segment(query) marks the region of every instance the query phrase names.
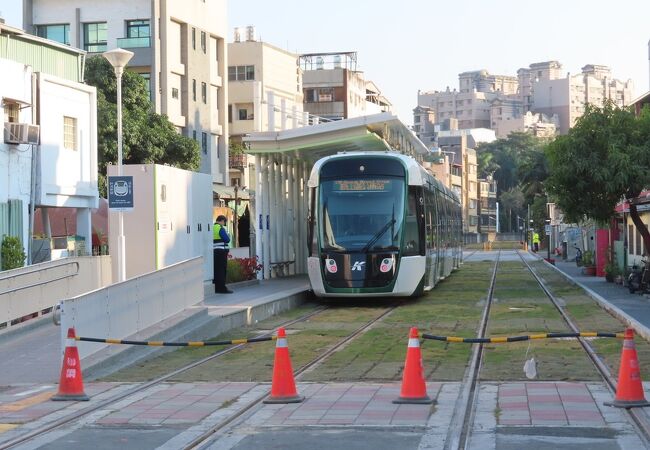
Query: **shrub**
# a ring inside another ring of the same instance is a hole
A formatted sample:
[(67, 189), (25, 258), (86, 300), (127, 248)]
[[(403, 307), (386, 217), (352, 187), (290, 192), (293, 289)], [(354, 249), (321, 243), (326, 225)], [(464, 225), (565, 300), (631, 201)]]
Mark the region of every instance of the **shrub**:
[(226, 283), (232, 283), (255, 279), (258, 271), (262, 269), (262, 265), (258, 264), (256, 257), (248, 258), (234, 258), (229, 254), (227, 265)]
[(4, 236), (2, 241), (1, 252), (2, 270), (8, 270), (23, 267), (26, 256), (25, 252), (23, 251), (23, 247), (20, 241), (17, 237), (9, 236)]

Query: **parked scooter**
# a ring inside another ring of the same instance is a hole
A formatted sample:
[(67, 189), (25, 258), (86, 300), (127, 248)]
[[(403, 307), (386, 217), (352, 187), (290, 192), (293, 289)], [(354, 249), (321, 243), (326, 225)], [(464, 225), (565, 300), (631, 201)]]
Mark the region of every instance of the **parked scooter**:
[(633, 292), (639, 291), (642, 293), (650, 292), (650, 273), (649, 260), (644, 258), (642, 261), (642, 267), (632, 266), (632, 270), (628, 277), (628, 288), (630, 293), (635, 293)]
[(575, 260), (576, 264), (578, 267), (582, 266), (582, 252), (580, 248), (576, 246), (572, 247), (576, 250), (576, 255)]

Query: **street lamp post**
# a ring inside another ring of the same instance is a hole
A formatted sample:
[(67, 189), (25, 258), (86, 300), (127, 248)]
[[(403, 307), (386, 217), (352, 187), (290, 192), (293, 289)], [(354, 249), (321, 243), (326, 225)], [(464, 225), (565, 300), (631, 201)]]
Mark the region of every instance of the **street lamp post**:
[(547, 259), (550, 263), (551, 255), (551, 233), (550, 235), (551, 220), (546, 218), (545, 222), (546, 224), (545, 233), (547, 237)]
[[(122, 91), (121, 80), (124, 69), (134, 54), (129, 51), (118, 48), (103, 53), (103, 57), (107, 59), (114, 69), (117, 81), (117, 133), (118, 155), (117, 165), (118, 169), (118, 176), (123, 176), (122, 159)], [(125, 243), (123, 217), (123, 212), (118, 210), (118, 281), (124, 281), (126, 278), (125, 255)]]

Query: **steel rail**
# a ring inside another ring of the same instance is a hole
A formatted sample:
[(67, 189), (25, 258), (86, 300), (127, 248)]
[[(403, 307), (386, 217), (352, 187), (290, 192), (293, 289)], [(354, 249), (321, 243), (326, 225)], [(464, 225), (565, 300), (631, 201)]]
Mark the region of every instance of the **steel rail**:
[[(576, 338), (591, 360), (611, 392), (615, 395), (616, 389), (616, 383), (609, 369), (586, 340), (580, 337)], [(645, 414), (641, 411), (629, 408), (624, 408), (633, 425), (637, 428), (638, 434), (644, 441), (647, 448), (650, 448), (650, 424)], [(569, 327), (574, 332), (578, 332), (578, 329), (574, 323), (541, 279), (525, 259), (518, 251), (518, 254), (541, 288), (551, 301)]]
[[(145, 390), (202, 364), (232, 352), (242, 347), (247, 344), (239, 344), (188, 364), (167, 374), (161, 376), (152, 380), (138, 385), (115, 396), (97, 403), (92, 406), (73, 413), (47, 424), (40, 428), (24, 434), (5, 442), (0, 442), (0, 450), (5, 450), (43, 435), (53, 430), (64, 426), (92, 413), (132, 395)], [(316, 315), (325, 311), (329, 307), (322, 307), (303, 316), (286, 322), (280, 325), (286, 327), (309, 319)], [(274, 331), (261, 334), (259, 337), (271, 336)]]
[[(183, 450), (197, 449), (202, 449), (206, 445), (210, 445), (214, 442), (209, 441), (210, 438), (223, 429), (234, 422), (238, 419), (246, 420), (249, 416), (247, 413), (252, 413), (252, 409), (260, 406), (263, 400), (269, 395), (268, 391), (252, 400), (248, 404), (220, 423), (212, 427), (204, 433), (183, 447)], [(298, 379), (309, 370), (321, 363), (348, 343), (374, 326), (381, 320), (396, 309), (399, 305), (394, 305), (375, 318), (363, 325), (316, 358), (294, 371), (294, 377)]]
[[(478, 392), (477, 388), (479, 375), (483, 357), (483, 343), (472, 344), (472, 354), (469, 365), (463, 377), (462, 387), (456, 402), (453, 415), (445, 441), (444, 450), (460, 449), (465, 448), (471, 429)], [(501, 252), (499, 249), (493, 270), (492, 276), (486, 299), (486, 302), (479, 325), (478, 336), (483, 338), (487, 329), (489, 314), (492, 302)]]

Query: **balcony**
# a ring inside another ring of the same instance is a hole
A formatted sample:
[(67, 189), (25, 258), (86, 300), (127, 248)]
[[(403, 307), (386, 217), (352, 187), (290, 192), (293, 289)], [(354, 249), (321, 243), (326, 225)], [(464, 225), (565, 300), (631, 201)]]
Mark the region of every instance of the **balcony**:
[(236, 154), (234, 155), (229, 155), (229, 168), (243, 170), (246, 166), (246, 155), (244, 154)]
[(150, 37), (133, 37), (129, 38), (117, 38), (117, 44), (119, 48), (147, 48), (151, 46), (151, 41)]

